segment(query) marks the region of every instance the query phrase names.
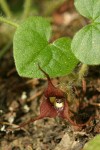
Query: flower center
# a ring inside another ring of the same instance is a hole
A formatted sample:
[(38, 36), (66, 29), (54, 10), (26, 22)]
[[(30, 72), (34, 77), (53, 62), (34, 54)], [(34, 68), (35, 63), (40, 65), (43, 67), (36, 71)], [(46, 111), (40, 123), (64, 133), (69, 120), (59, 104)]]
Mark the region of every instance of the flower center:
[(50, 97), (50, 101), (54, 106), (57, 110), (63, 110), (64, 106), (64, 102), (63, 99), (58, 99), (55, 97)]

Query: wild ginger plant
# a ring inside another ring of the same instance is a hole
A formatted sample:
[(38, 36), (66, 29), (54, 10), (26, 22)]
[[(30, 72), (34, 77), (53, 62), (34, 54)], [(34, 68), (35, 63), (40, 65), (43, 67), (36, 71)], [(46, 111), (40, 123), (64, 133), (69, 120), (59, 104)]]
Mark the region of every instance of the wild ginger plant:
[[(24, 20), (21, 24), (17, 25), (17, 24), (5, 19), (1, 17), (0, 16), (0, 21), (10, 24), (16, 27), (16, 30), (14, 35), (13, 44), (13, 51), (16, 69), (17, 69), (19, 75), (23, 77), (36, 78), (42, 78), (46, 75), (48, 79), (48, 83), (52, 85), (50, 89), (48, 85), (49, 91), (44, 93), (46, 100), (41, 104), (40, 111), (40, 116), (35, 120), (45, 117), (56, 117), (59, 113), (59, 116), (65, 119), (66, 117), (72, 125), (77, 125), (77, 124), (73, 122), (70, 118), (68, 114), (69, 107), (64, 93), (59, 89), (57, 89), (58, 91), (56, 96), (56, 92), (55, 88), (51, 82), (50, 78), (53, 77), (59, 77), (67, 75), (73, 72), (74, 69), (79, 62), (81, 62), (82, 66), (78, 73), (78, 79), (76, 80), (82, 80), (83, 77), (88, 68), (87, 65), (96, 65), (100, 64), (100, 0), (87, 0), (89, 1), (83, 0), (75, 0), (75, 5), (76, 9), (80, 12), (80, 14), (89, 19), (90, 19), (90, 24), (89, 24), (84, 27), (78, 32), (75, 35), (71, 41), (71, 39), (67, 37), (63, 37), (58, 39), (52, 43), (49, 42), (51, 35), (51, 26), (49, 20), (48, 22), (46, 18), (36, 16), (34, 17), (30, 17)], [(44, 113), (44, 106), (46, 106), (45, 108), (49, 108), (46, 111), (50, 110), (50, 113), (47, 115), (45, 111)], [(53, 91), (53, 87), (54, 89), (54, 95), (50, 94), (51, 91)], [(61, 96), (59, 97), (59, 93), (61, 93)], [(40, 67), (37, 67), (39, 63)], [(46, 94), (49, 94), (47, 97)]]

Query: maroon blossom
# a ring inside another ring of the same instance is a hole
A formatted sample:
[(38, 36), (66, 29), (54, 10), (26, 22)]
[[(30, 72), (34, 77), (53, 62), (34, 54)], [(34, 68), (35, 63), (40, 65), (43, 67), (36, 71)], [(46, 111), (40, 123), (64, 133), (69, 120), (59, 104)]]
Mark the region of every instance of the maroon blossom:
[(53, 118), (57, 117), (57, 116), (67, 120), (74, 126), (83, 126), (87, 124), (87, 123), (82, 124), (78, 124), (76, 123), (71, 119), (69, 114), (70, 114), (68, 103), (66, 96), (66, 94), (61, 90), (53, 85), (49, 76), (44, 70), (43, 71), (39, 65), (39, 68), (44, 74), (47, 78), (48, 82), (48, 84), (46, 90), (44, 92), (44, 97), (41, 104), (40, 105), (40, 115), (38, 117), (30, 119), (29, 121), (25, 123), (20, 125), (18, 128), (24, 127), (26, 125), (37, 120), (47, 117)]

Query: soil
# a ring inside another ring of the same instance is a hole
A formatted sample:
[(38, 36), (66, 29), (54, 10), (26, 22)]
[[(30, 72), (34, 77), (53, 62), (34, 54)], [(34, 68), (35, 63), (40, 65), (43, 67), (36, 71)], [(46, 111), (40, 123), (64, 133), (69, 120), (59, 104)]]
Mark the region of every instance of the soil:
[[(15, 68), (13, 56), (13, 51), (12, 45), (9, 50), (0, 61), (0, 121), (0, 150), (63, 150), (80, 150), (84, 147), (85, 143), (95, 136), (100, 133), (100, 66), (90, 66), (87, 74), (84, 78), (84, 82), (86, 84), (85, 88), (81, 83), (77, 84), (67, 77), (52, 79), (53, 84), (60, 87), (64, 83), (65, 87), (63, 89), (68, 95), (68, 101), (70, 109), (72, 112), (71, 116), (73, 120), (77, 121), (77, 123), (84, 123), (91, 118), (90, 122), (89, 122), (83, 127), (76, 127), (72, 125), (66, 120), (57, 117), (55, 118), (46, 118), (38, 120), (33, 123), (31, 123), (24, 127), (20, 129), (15, 130), (14, 128), (23, 123), (28, 121), (29, 119), (34, 118), (39, 115), (40, 103), (43, 98), (43, 93), (47, 85), (47, 79), (33, 79), (23, 78), (19, 76)], [(53, 22), (53, 36), (51, 40), (52, 41), (60, 37), (65, 36), (73, 37), (74, 33), (78, 30), (83, 26), (89, 22), (87, 20), (76, 13), (75, 9), (73, 6), (73, 1), (71, 0), (65, 8), (65, 4), (64, 4), (52, 14)], [(71, 85), (70, 89), (72, 95), (68, 94), (69, 89), (69, 85)], [(80, 65), (78, 65), (75, 71), (79, 69)], [(73, 91), (73, 85), (76, 88)], [(69, 100), (69, 97), (71, 97), (72, 101)], [(13, 131), (9, 131), (10, 128)], [(86, 91), (84, 92), (83, 87)]]

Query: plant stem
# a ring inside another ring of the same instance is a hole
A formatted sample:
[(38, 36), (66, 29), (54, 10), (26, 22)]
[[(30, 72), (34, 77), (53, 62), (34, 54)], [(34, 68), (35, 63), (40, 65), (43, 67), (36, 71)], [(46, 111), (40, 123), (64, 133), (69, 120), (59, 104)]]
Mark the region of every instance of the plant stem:
[(12, 17), (13, 15), (6, 1), (7, 0), (0, 0), (0, 2), (1, 6), (7, 17)]
[(83, 79), (85, 74), (87, 73), (88, 69), (88, 65), (84, 64), (83, 63), (79, 71), (79, 75), (78, 79), (79, 81)]
[(32, 0), (25, 0), (24, 5), (24, 6), (23, 19), (27, 18), (29, 16), (30, 10), (32, 4)]
[(9, 49), (12, 44), (12, 39), (11, 41), (6, 44), (8, 45), (4, 45), (6, 46), (0, 51), (0, 60), (2, 58)]
[(5, 18), (1, 17), (0, 18), (0, 22), (2, 22), (10, 25), (15, 27), (16, 29), (19, 25), (18, 24), (11, 21)]

